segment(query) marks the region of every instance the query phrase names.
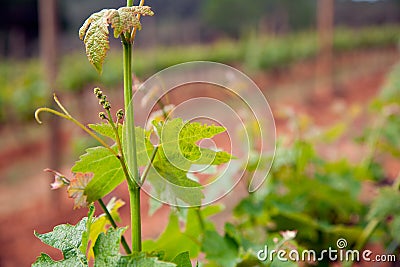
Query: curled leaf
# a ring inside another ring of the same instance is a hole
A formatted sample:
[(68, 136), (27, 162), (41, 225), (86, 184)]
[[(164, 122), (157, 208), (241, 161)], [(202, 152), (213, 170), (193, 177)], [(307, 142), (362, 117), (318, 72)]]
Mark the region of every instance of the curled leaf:
[(76, 173), (74, 177), (70, 182), (70, 184), (67, 190), (68, 194), (69, 197), (74, 199), (74, 209), (77, 208), (85, 207), (88, 205), (87, 201), (87, 197), (84, 193), (86, 187), (90, 181), (92, 179), (93, 175), (92, 173)]
[(108, 21), (105, 15), (109, 15), (109, 10), (103, 10), (99, 12), (92, 14), (85, 22), (79, 31), (79, 37), (83, 40), (85, 44), (86, 52), (88, 58), (90, 62), (96, 69), (100, 74), (102, 71), (102, 66), (109, 48), (109, 40)]
[(152, 15), (154, 14), (150, 7), (146, 6), (135, 6), (131, 7), (122, 7), (117, 10), (115, 9), (105, 9), (93, 14), (84, 22), (79, 31), (79, 38), (84, 41), (87, 56), (90, 62), (100, 74), (102, 71), (102, 67), (107, 53), (110, 47), (109, 44), (109, 33), (108, 26), (111, 26), (114, 30), (114, 37), (117, 38), (122, 34), (131, 32), (133, 28), (141, 29), (141, 24), (138, 17), (135, 15)]
[[(141, 24), (139, 20), (135, 14), (132, 9), (132, 7), (125, 7), (118, 9), (119, 16), (119, 20), (115, 20), (115, 23), (111, 24), (114, 29), (114, 37), (117, 38), (119, 37), (121, 33), (130, 32), (133, 27), (138, 28), (140, 31), (141, 27)], [(118, 29), (119, 31), (116, 30)]]

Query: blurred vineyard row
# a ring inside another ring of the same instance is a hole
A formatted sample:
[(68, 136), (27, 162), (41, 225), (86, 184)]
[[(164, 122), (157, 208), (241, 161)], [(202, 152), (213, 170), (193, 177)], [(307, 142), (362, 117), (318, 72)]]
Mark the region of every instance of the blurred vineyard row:
[[(215, 249), (220, 255), (206, 248), (207, 258), (221, 266), (261, 266), (249, 251), (256, 251), (266, 243), (268, 247), (288, 249), (296, 248), (300, 251), (312, 249), (320, 252), (329, 247), (335, 247), (339, 238), (346, 238), (349, 247), (360, 250), (374, 244), (387, 254), (398, 254), (400, 241), (400, 196), (399, 192), (400, 175), (394, 172), (398, 167), (398, 158), (400, 154), (400, 142), (399, 138), (400, 128), (400, 62), (388, 74), (382, 87), (376, 98), (369, 102), (367, 115), (369, 123), (358, 132), (354, 129), (354, 123), (360, 116), (354, 107), (348, 106), (341, 120), (336, 124), (331, 122), (328, 127), (317, 127), (312, 118), (300, 113), (287, 113), (287, 121), (292, 127), (294, 135), (280, 135), (272, 167), (265, 185), (256, 193), (243, 198), (233, 211), (234, 224), (226, 223), (224, 235), (214, 242), (226, 250)], [(345, 139), (352, 144), (353, 150), (366, 151), (356, 160), (351, 160), (343, 152), (344, 147), (340, 145)], [(287, 229), (295, 229), (297, 234), (295, 241), (282, 245), (273, 240), (282, 237)], [(303, 266), (293, 261), (282, 262), (275, 259), (268, 266)], [(336, 150), (341, 152), (335, 157), (328, 153), (323, 153), (320, 147), (328, 144), (331, 148), (330, 153)], [(385, 162), (397, 162), (397, 167), (392, 169), (385, 167)], [(326, 259), (324, 262), (311, 263), (320, 266), (331, 266)], [(255, 130), (252, 134), (249, 126), (252, 139), (260, 135)], [(240, 265), (232, 265), (239, 260)], [(251, 165), (247, 171), (253, 171)]]
[[(229, 40), (224, 40), (208, 45), (196, 45), (181, 47), (160, 47), (156, 49), (137, 51), (134, 55), (134, 72), (142, 79), (147, 77), (156, 72), (172, 65), (188, 61), (199, 60), (215, 61), (239, 66), (247, 72), (258, 71), (284, 67), (293, 62), (314, 57), (318, 51), (317, 37), (315, 32), (302, 32), (281, 36), (259, 36), (250, 33), (247, 37), (237, 41)], [(6, 61), (0, 62), (0, 122), (31, 120), (36, 107), (45, 104), (48, 99), (49, 93), (45, 85), (40, 61), (36, 58), (22, 62)], [(60, 70), (57, 80), (57, 88), (52, 88), (58, 91), (69, 92), (79, 92), (91, 85), (102, 85), (111, 89), (121, 84), (122, 71), (120, 67), (121, 53), (114, 49), (107, 60), (103, 74), (100, 77), (87, 61), (85, 55), (80, 52), (62, 56), (60, 60)], [(334, 51), (339, 52), (362, 48), (381, 47), (397, 44), (400, 31), (400, 26), (389, 25), (384, 27), (371, 27), (360, 29), (352, 29), (340, 28), (336, 29), (334, 37)]]
[[(299, 111), (284, 108), (277, 112), (277, 119), (285, 122), (288, 132), (279, 134), (274, 160), (265, 184), (255, 193), (248, 194), (233, 208), (232, 219), (225, 223), (222, 236), (210, 220), (206, 220), (205, 231), (200, 228), (193, 211), (175, 213), (171, 213), (168, 224), (158, 240), (144, 240), (144, 250), (159, 249), (164, 251), (167, 258), (189, 249), (191, 257), (196, 257), (200, 252), (204, 252), (209, 263), (203, 266), (280, 266), (284, 267), (307, 266), (336, 266), (326, 257), (319, 262), (308, 261), (299, 263), (293, 260), (281, 261), (275, 258), (260, 262), (256, 255), (257, 251), (265, 246), (278, 250), (303, 252), (312, 250), (321, 256), (326, 248), (336, 248), (339, 240), (346, 240), (346, 249), (373, 249), (373, 253), (380, 253), (398, 255), (400, 244), (400, 176), (398, 172), (400, 149), (400, 63), (397, 63), (385, 78), (376, 97), (363, 104), (363, 108), (357, 104), (342, 106), (339, 121), (331, 120), (326, 126), (319, 126), (313, 117)], [(250, 146), (250, 164), (246, 166), (245, 181), (250, 182), (254, 171), (269, 167), (268, 162), (270, 154), (258, 159), (258, 148)], [(245, 126), (253, 145), (260, 142), (260, 134), (255, 121), (249, 120)], [(223, 210), (220, 205), (204, 207), (200, 214), (205, 218), (219, 213)], [(187, 223), (183, 231), (180, 227), (178, 217)], [(349, 148), (358, 155), (351, 159), (348, 153)], [(387, 162), (395, 163), (397, 167), (388, 168)], [(356, 124), (361, 120), (367, 122), (363, 127)], [(203, 235), (203, 239), (199, 242), (193, 238)], [(294, 240), (290, 240), (288, 229), (292, 230), (291, 235)], [(343, 266), (354, 266), (348, 262)], [(361, 262), (360, 266), (368, 266)]]

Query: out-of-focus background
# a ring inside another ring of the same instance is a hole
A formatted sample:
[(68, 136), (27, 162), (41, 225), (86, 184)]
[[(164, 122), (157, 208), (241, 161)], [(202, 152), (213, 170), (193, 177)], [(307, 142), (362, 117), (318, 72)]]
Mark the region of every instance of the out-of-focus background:
[[(143, 18), (143, 30), (138, 33), (134, 54), (134, 71), (138, 80), (144, 80), (156, 72), (174, 64), (194, 60), (207, 60), (225, 63), (243, 71), (255, 81), (270, 102), (277, 123), (278, 137), (286, 135), (290, 141), (311, 129), (336, 126), (332, 131), (335, 140), (338, 131), (346, 132), (339, 140), (340, 145), (313, 144), (329, 157), (337, 158), (344, 157), (350, 161), (357, 161), (365, 152), (365, 145), (355, 146), (352, 139), (366, 139), (362, 132), (352, 135), (353, 131), (371, 127), (376, 121), (370, 105), (375, 99), (382, 99), (382, 90), (386, 90), (386, 101), (399, 101), (399, 61), (400, 0), (363, 1), (339, 0), (258, 0), (247, 1), (233, 0), (147, 0), (146, 5), (152, 6), (156, 16)], [(42, 250), (55, 257), (61, 255), (43, 245), (33, 236), (33, 231), (43, 232), (51, 230), (54, 225), (67, 222), (75, 223), (85, 210), (72, 210), (72, 203), (63, 192), (50, 191), (49, 187), (52, 177), (41, 170), (48, 167), (70, 174), (69, 169), (85, 148), (96, 144), (68, 122), (43, 115), (44, 125), (38, 126), (33, 117), (35, 109), (43, 105), (52, 106), (52, 95), (55, 91), (65, 105), (84, 123), (98, 122), (97, 114), (100, 109), (92, 92), (92, 87), (99, 86), (109, 95), (113, 105), (122, 107), (122, 77), (120, 44), (118, 40), (111, 40), (111, 51), (105, 63), (103, 73), (100, 77), (86, 59), (83, 43), (79, 40), (77, 32), (82, 23), (92, 12), (105, 8), (123, 6), (125, 1), (93, 0), (72, 0), (66, 1), (44, 0), (2, 0), (0, 22), (0, 267), (28, 266)], [(399, 133), (395, 123), (388, 131), (392, 142), (387, 147), (397, 149), (396, 153), (380, 157), (381, 170), (385, 173), (382, 184), (390, 184), (399, 173), (398, 148)], [(144, 236), (155, 238), (166, 221), (167, 209), (161, 209), (155, 217), (143, 216)], [(128, 210), (125, 206), (121, 209), (123, 224), (129, 224)], [(118, 188), (115, 193), (127, 201), (125, 189)], [(144, 199), (143, 210), (148, 210), (148, 204)], [(368, 191), (361, 194), (361, 198), (369, 195)]]

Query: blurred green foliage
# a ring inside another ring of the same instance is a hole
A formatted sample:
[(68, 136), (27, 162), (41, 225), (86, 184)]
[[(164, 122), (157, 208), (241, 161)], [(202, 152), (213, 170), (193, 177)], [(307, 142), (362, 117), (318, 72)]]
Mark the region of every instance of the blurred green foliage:
[(8, 121), (16, 121), (32, 119), (35, 106), (39, 106), (44, 104), (48, 95), (44, 81), (42, 72), (38, 59), (25, 62), (2, 62), (0, 65), (0, 123)]
[[(267, 70), (277, 68), (282, 68), (296, 61), (302, 60), (316, 56), (318, 49), (315, 32), (303, 32), (280, 36), (259, 36), (250, 33), (239, 41), (221, 40), (213, 44), (185, 46), (161, 47), (138, 51), (134, 52), (134, 73), (141, 78), (147, 77), (167, 67), (183, 62), (196, 60), (213, 61), (239, 66), (248, 71)], [(36, 58), (22, 62), (3, 61), (0, 65), (0, 87), (0, 122), (31, 119), (35, 108), (42, 105), (46, 102), (48, 93), (44, 83), (40, 64)], [(105, 60), (103, 76), (99, 76), (82, 53), (73, 53), (62, 57), (60, 71), (56, 90), (68, 92), (78, 92), (89, 87), (102, 85), (111, 89), (123, 83), (121, 78), (122, 72), (120, 65), (122, 58), (121, 52), (117, 50), (111, 50), (110, 56)], [(334, 50), (338, 52), (361, 48), (378, 47), (397, 44), (400, 31), (400, 26), (375, 27), (354, 30), (341, 28), (336, 30), (334, 41)]]
[[(257, 259), (258, 252), (266, 246), (270, 250), (297, 250), (300, 254), (306, 250), (316, 251), (317, 257), (323, 256), (322, 251), (329, 248), (336, 249), (338, 240), (345, 238), (346, 242), (346, 250), (353, 249), (361, 250), (370, 242), (377, 242), (384, 247), (385, 254), (394, 254), (400, 247), (400, 173), (398, 178), (387, 175), (390, 170), (383, 167), (381, 160), (397, 159), (400, 148), (394, 147), (398, 154), (379, 149), (381, 141), (386, 139), (386, 131), (393, 127), (392, 123), (387, 123), (388, 109), (391, 111), (390, 116), (400, 113), (398, 92), (399, 66), (398, 64), (388, 76), (379, 96), (372, 101), (372, 108), (376, 110), (365, 119), (372, 122), (367, 128), (362, 144), (352, 142), (354, 122), (366, 114), (348, 112), (338, 124), (321, 127), (314, 125), (308, 116), (292, 112), (286, 112), (286, 123), (295, 132), (290, 135), (281, 134), (270, 173), (264, 185), (258, 190), (245, 196), (233, 210), (234, 218), (225, 224), (223, 230), (219, 231), (208, 217), (222, 212), (221, 206), (209, 206), (201, 208), (181, 209), (175, 213), (171, 213), (168, 225), (158, 239), (145, 241), (144, 249), (150, 251), (154, 249), (162, 250), (169, 258), (189, 249), (191, 258), (197, 258), (200, 252), (204, 252), (207, 262), (200, 265), (206, 267), (295, 266), (303, 266), (305, 262), (281, 261), (274, 257), (275, 261)], [(354, 145), (360, 155), (360, 159), (350, 161), (340, 144), (344, 139)], [(259, 135), (250, 121), (246, 128), (253, 145), (257, 143)], [(305, 263), (320, 266), (332, 265), (326, 253), (324, 259)], [(378, 194), (374, 195), (365, 190), (365, 186), (372, 186)], [(250, 175), (254, 169), (251, 164), (245, 168)], [(392, 135), (398, 140), (400, 130)], [(185, 227), (179, 227), (179, 219), (184, 222)], [(260, 166), (267, 168), (263, 163), (265, 158), (260, 161)], [(376, 112), (377, 108), (386, 112)], [(328, 146), (329, 152), (322, 149)], [(256, 147), (251, 153), (257, 153)], [(290, 136), (296, 136), (293, 141)]]
[(247, 32), (249, 28), (254, 28), (254, 25), (259, 25), (266, 20), (277, 20), (273, 23), (277, 27), (283, 27), (283, 29), (270, 29), (276, 32), (285, 32), (291, 29), (310, 29), (314, 22), (316, 4), (316, 0), (310, 0), (296, 1), (296, 5), (293, 5), (293, 1), (289, 0), (254, 0), (245, 4), (239, 0), (222, 0), (216, 1), (210, 0), (206, 0), (202, 7), (202, 17), (208, 27), (218, 30), (223, 33), (233, 36), (239, 37)]
[[(288, 143), (284, 136), (278, 144), (273, 164), (265, 185), (258, 191), (241, 200), (234, 210), (237, 231), (247, 239), (262, 244), (266, 238), (285, 230), (297, 230), (296, 241), (301, 247), (320, 251), (329, 247), (336, 247), (336, 241), (340, 238), (345, 238), (348, 243), (347, 248), (362, 249), (370, 240), (379, 240), (380, 244), (386, 247), (386, 253), (393, 253), (400, 248), (400, 213), (400, 174), (396, 177), (388, 175), (392, 170), (384, 167), (383, 162), (398, 159), (400, 155), (399, 137), (400, 131), (400, 100), (399, 65), (398, 63), (388, 75), (379, 95), (372, 102), (368, 119), (369, 123), (364, 130), (359, 149), (366, 149), (361, 160), (352, 163), (346, 158), (346, 154), (336, 159), (329, 159), (318, 151), (319, 144), (323, 145), (340, 140), (345, 137), (348, 141), (351, 137), (351, 125), (354, 118), (348, 121), (344, 128), (332, 125), (327, 130), (315, 129), (308, 123), (303, 126), (300, 117), (294, 116), (288, 120), (291, 125), (296, 124), (300, 130), (295, 141)], [(372, 185), (379, 193), (375, 196), (370, 195), (361, 189), (367, 184)]]
[(293, 230), (298, 230), (297, 240), (302, 246), (320, 251), (330, 246), (333, 247), (338, 237), (346, 238), (349, 243), (354, 243), (363, 230), (362, 223), (367, 211), (367, 206), (359, 201), (362, 181), (375, 179), (373, 171), (360, 172), (360, 167), (349, 163), (346, 159), (331, 161), (316, 153), (313, 141), (304, 139), (299, 139), (289, 146), (279, 145), (274, 163), (264, 188), (255, 194), (251, 194), (236, 207), (235, 214), (239, 223), (238, 227), (250, 240), (256, 240), (260, 237), (288, 229)]
[[(379, 162), (375, 135), (366, 136), (367, 151), (358, 162), (350, 162), (342, 151), (333, 159), (319, 150), (320, 146), (335, 145), (344, 139), (351, 141), (352, 123), (359, 116), (355, 114), (343, 124), (319, 128), (297, 113), (288, 117), (287, 123), (291, 125), (296, 124), (296, 139), (290, 141), (288, 136), (282, 135), (277, 147), (272, 168), (265, 183), (259, 190), (244, 197), (234, 209), (234, 218), (226, 223), (222, 231), (216, 231), (216, 226), (207, 218), (222, 211), (218, 206), (209, 206), (201, 208), (183, 209), (171, 214), (168, 226), (158, 239), (145, 241), (144, 250), (160, 249), (170, 258), (189, 249), (191, 258), (196, 258), (200, 252), (204, 252), (207, 262), (200, 265), (205, 267), (295, 266), (303, 266), (305, 262), (281, 261), (274, 257), (274, 261), (257, 259), (257, 253), (266, 246), (270, 250), (297, 250), (300, 254), (305, 250), (315, 250), (317, 257), (323, 256), (322, 251), (329, 248), (336, 249), (338, 240), (343, 238), (347, 241), (346, 248), (362, 250), (368, 242), (379, 242), (388, 254), (394, 254), (400, 247), (400, 201), (400, 176), (394, 180), (388, 179), (386, 171)], [(324, 258), (310, 264), (318, 266), (327, 266), (332, 263), (326, 253)], [(372, 185), (379, 193), (373, 196), (362, 190), (366, 184)], [(376, 124), (374, 130), (384, 132), (387, 124)], [(255, 138), (250, 123), (248, 128), (250, 136)], [(184, 223), (185, 227), (179, 227), (178, 216)], [(384, 119), (381, 114), (373, 114), (379, 120)], [(364, 143), (357, 148), (363, 151)], [(388, 81), (394, 76), (392, 72), (388, 77)], [(250, 174), (253, 170), (251, 166), (247, 170)], [(393, 157), (386, 153), (385, 157)]]
[(377, 152), (384, 154), (389, 153), (396, 157), (400, 157), (400, 140), (399, 136), (400, 130), (400, 62), (394, 66), (392, 70), (388, 75), (378, 96), (373, 102), (370, 109), (371, 113), (380, 115), (376, 119), (375, 124), (380, 127), (368, 127), (363, 136), (359, 137), (361, 141), (365, 142), (368, 138), (373, 139), (377, 147)]

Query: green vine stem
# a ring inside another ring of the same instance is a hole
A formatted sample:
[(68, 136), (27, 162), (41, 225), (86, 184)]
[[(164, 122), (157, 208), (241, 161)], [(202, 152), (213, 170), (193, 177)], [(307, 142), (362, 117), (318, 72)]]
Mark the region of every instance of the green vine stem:
[(133, 6), (133, 0), (127, 0), (127, 5), (128, 7)]
[(194, 208), (197, 216), (198, 221), (199, 221), (202, 232), (204, 233), (206, 229), (204, 219), (201, 213), (201, 209), (200, 207), (196, 207)]
[[(133, 107), (130, 107), (130, 103), (133, 95), (132, 92), (132, 49), (134, 36), (129, 36), (121, 37), (123, 48), (123, 65), (124, 87), (124, 93), (125, 121), (125, 129), (127, 134), (126, 143), (126, 159), (131, 171), (133, 180), (135, 184), (133, 186), (129, 184), (131, 219), (132, 247), (132, 251), (141, 251), (141, 224), (140, 201), (140, 179), (137, 161), (136, 142), (135, 130), (134, 113)], [(133, 0), (127, 0), (127, 6), (129, 7), (133, 5)], [(144, 1), (142, 0), (140, 5), (144, 5)], [(131, 32), (135, 32), (135, 29)]]
[(110, 124), (115, 134), (116, 138), (116, 142), (119, 153), (117, 158), (120, 162), (121, 165), (126, 179), (129, 187), (134, 187), (136, 182), (132, 181), (127, 168), (123, 151), (122, 143), (119, 134), (118, 129), (114, 122), (112, 118), (111, 113), (109, 109), (107, 109), (108, 121)]
[[(115, 221), (112, 216), (107, 207), (101, 198), (98, 201), (98, 202), (105, 213), (113, 228), (117, 229), (117, 225)], [(131, 254), (132, 253), (130, 248), (124, 236), (121, 237), (121, 242), (123, 247), (127, 254)]]

